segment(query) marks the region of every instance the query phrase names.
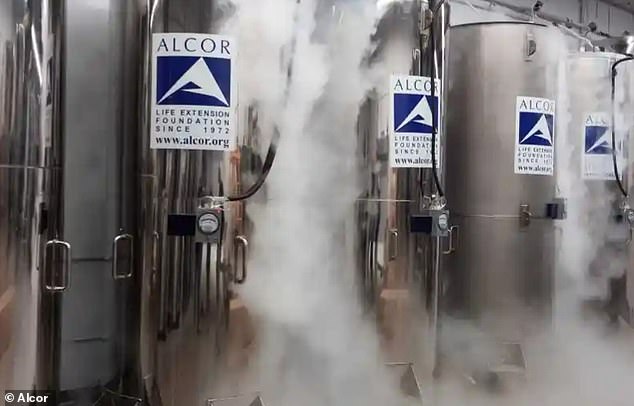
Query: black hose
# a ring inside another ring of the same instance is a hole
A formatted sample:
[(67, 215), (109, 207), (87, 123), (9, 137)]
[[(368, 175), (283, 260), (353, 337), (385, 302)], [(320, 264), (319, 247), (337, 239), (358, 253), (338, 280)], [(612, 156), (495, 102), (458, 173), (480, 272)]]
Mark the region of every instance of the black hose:
[[(436, 148), (435, 148), (437, 128), (437, 115), (440, 111), (441, 104), (438, 99), (435, 112), (432, 108), (432, 131), (431, 148), (432, 170), (435, 184), (439, 197), (443, 197), (444, 193), (438, 174), (436, 158)], [(430, 52), (432, 60), (431, 63), (431, 70), (430, 74), (432, 83), (431, 84), (431, 101), (435, 100), (436, 71), (435, 66), (436, 48), (434, 30), (435, 30), (434, 23), (436, 17), (436, 13), (445, 1), (443, 0), (435, 7), (435, 11), (432, 15), (432, 21), (430, 24), (430, 33), (429, 37), (430, 45)]]
[[(274, 126), (273, 135), (267, 151), (261, 174), (256, 182), (245, 192), (237, 195), (227, 196), (227, 201), (241, 201), (249, 198), (256, 194), (265, 182), (271, 169), (275, 159), (277, 151), (277, 146), (280, 139), (280, 133), (278, 127)], [(293, 62), (295, 57), (297, 37), (294, 35), (291, 42), (289, 62), (287, 67), (286, 78), (287, 80), (284, 94), (285, 94), (284, 104), (287, 105), (293, 73)], [(298, 10), (296, 7), (294, 21), (296, 26), (298, 22)], [(296, 5), (300, 4), (302, 0), (296, 0)]]
[(612, 65), (611, 86), (611, 134), (612, 152), (613, 170), (616, 182), (623, 196), (627, 199), (628, 194), (623, 185), (619, 172), (616, 153), (616, 141), (615, 132), (616, 134), (615, 125), (616, 127), (615, 118), (615, 113), (616, 107), (615, 98), (616, 80), (617, 72), (616, 67), (620, 64), (634, 59), (633, 55), (628, 55), (628, 56), (617, 61)]
[(436, 14), (440, 9), (445, 2), (447, 0), (440, 0), (438, 4), (437, 4), (432, 8), (431, 9), (432, 19), (430, 23), (430, 25), (427, 25), (423, 27), (423, 31), (427, 30), (428, 29), (433, 25), (434, 17)]
[[(422, 51), (424, 47), (424, 39), (422, 33), (419, 36), (419, 49), (420, 51), (418, 65), (418, 75), (422, 77), (424, 70), (424, 65), (422, 55)], [(421, 195), (421, 199), (425, 197), (424, 184), (424, 171), (421, 167), (418, 172), (419, 172), (419, 177), (418, 182), (419, 190)]]
[[(445, 2), (447, 0), (440, 0), (435, 6), (432, 10), (432, 19), (440, 9)], [(432, 21), (433, 23), (433, 20)]]
[(279, 128), (275, 127), (273, 136), (271, 140), (263, 166), (262, 171), (257, 181), (246, 191), (240, 194), (227, 197), (227, 201), (238, 201), (245, 200), (256, 194), (265, 182), (272, 167), (274, 162), (277, 150), (277, 145), (280, 138)]

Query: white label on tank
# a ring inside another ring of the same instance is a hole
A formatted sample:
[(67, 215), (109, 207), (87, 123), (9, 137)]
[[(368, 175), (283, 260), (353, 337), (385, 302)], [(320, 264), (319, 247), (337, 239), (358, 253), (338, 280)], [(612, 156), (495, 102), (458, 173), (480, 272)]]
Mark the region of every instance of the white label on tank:
[(171, 34), (153, 34), (152, 46), (151, 149), (217, 150), (226, 151), (235, 149), (235, 119), (237, 102), (234, 63), (237, 53), (235, 41), (228, 37), (216, 35), (204, 34), (173, 33)]
[(515, 173), (520, 174), (553, 176), (554, 163), (555, 110), (555, 101), (542, 98), (517, 96), (516, 113), (515, 152)]
[[(432, 168), (431, 144), (432, 136), (432, 127), (436, 127), (435, 157), (437, 167), (440, 168), (440, 118), (441, 82), (437, 78), (435, 82), (434, 97), (431, 96), (432, 79), (428, 77), (397, 75), (392, 75), (390, 85), (391, 114), (390, 127), (390, 167), (415, 168)], [(437, 115), (433, 123), (434, 114)]]
[[(590, 180), (615, 180), (613, 166), (611, 120), (610, 114), (605, 112), (594, 112), (586, 115), (584, 121), (583, 141), (582, 162), (582, 178)], [(623, 169), (623, 157), (622, 159), (623, 147), (621, 137), (614, 136), (617, 142), (616, 149), (619, 167)]]

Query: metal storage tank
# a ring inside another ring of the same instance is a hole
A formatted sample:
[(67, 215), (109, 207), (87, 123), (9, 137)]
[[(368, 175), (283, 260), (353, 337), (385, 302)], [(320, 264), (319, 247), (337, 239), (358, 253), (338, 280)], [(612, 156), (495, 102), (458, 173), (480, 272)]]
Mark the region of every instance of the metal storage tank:
[[(550, 315), (553, 291), (554, 245), (554, 222), (547, 214), (547, 205), (553, 203), (556, 196), (554, 169), (555, 105), (558, 88), (558, 68), (560, 49), (559, 32), (541, 25), (521, 22), (502, 22), (461, 25), (450, 28), (448, 50), (446, 160), (446, 195), (452, 223), (458, 227), (455, 253), (446, 257), (443, 270), (446, 280), (441, 354), (452, 357), (449, 343), (452, 323), (464, 318), (487, 337), (484, 342), (493, 345), (508, 343), (520, 344)], [(460, 361), (477, 365), (478, 359)], [(478, 360), (487, 363), (492, 360)]]
[[(569, 55), (568, 63), (568, 80), (570, 84), (582, 84), (581, 86), (569, 85), (570, 122), (568, 126), (567, 142), (570, 167), (560, 169), (568, 172), (568, 186), (572, 189), (570, 199), (577, 199), (576, 207), (570, 207), (571, 220), (576, 220), (598, 245), (594, 259), (588, 264), (587, 277), (590, 283), (585, 299), (589, 301), (604, 301), (607, 294), (609, 318), (614, 322), (618, 320), (618, 314), (628, 321), (630, 312), (625, 295), (625, 272), (628, 267), (627, 261), (630, 239), (630, 226), (624, 217), (622, 207), (625, 199), (615, 179), (612, 151), (612, 111), (611, 86), (612, 68), (616, 62), (625, 58), (622, 54), (599, 52), (586, 52)], [(628, 112), (631, 105), (632, 68), (631, 62), (618, 64), (615, 80), (615, 117), (617, 125), (615, 134), (617, 166), (622, 184), (626, 192), (628, 187), (627, 149), (623, 133), (628, 133), (631, 119), (622, 117), (623, 112)]]
[[(417, 170), (404, 168), (395, 169), (389, 168), (389, 144), (388, 137), (390, 100), (386, 85), (368, 97), (361, 109), (358, 120), (358, 152), (364, 192), (357, 201), (358, 225), (358, 262), (362, 299), (370, 309), (375, 309), (388, 348), (403, 349), (403, 329), (406, 325), (397, 321), (397, 312), (388, 308), (403, 307), (409, 303), (408, 282), (410, 278), (410, 248), (407, 223), (409, 213), (415, 205), (418, 193)], [(383, 59), (393, 65), (400, 65), (406, 75), (413, 65), (412, 52), (417, 43), (416, 20), (417, 13), (412, 2), (407, 4), (392, 6), (378, 26), (378, 49), (373, 57), (379, 64)], [(390, 77), (385, 76), (385, 84)], [(391, 344), (395, 339), (399, 343)], [(397, 358), (405, 354), (396, 354)], [(389, 316), (384, 312), (392, 312)]]
[[(225, 16), (216, 1), (206, 0), (141, 0), (143, 71), (140, 105), (142, 118), (138, 149), (140, 195), (138, 206), (140, 245), (138, 259), (141, 303), (139, 371), (149, 405), (222, 404), (219, 398), (242, 394), (232, 391), (233, 373), (239, 374), (248, 356), (248, 349), (254, 338), (249, 312), (235, 292), (234, 284), (244, 283), (247, 277), (248, 237), (252, 226), (244, 200), (227, 200), (226, 196), (239, 196), (250, 191), (255, 178), (259, 180), (267, 164), (260, 159), (259, 145), (262, 141), (257, 126), (257, 112), (248, 106), (237, 107), (239, 127), (237, 149), (229, 152), (200, 150), (151, 149), (152, 45), (153, 33), (183, 33), (218, 34), (218, 29)], [(197, 242), (193, 237), (175, 234), (171, 215), (192, 215), (201, 207), (216, 207), (222, 212), (219, 241), (205, 243)], [(240, 400), (246, 405), (258, 399), (253, 395)]]
[[(415, 364), (419, 372), (431, 363), (435, 345), (435, 327), (438, 292), (437, 278), (442, 248), (440, 239), (410, 232), (410, 216), (421, 213), (430, 207), (438, 194), (431, 168), (403, 167), (392, 167), (390, 154), (391, 98), (389, 87), (390, 75), (412, 75), (430, 77), (435, 62), (434, 77), (443, 79), (444, 74), (446, 33), (449, 26), (449, 4), (443, 4), (437, 11), (434, 22), (436, 56), (432, 58), (428, 28), (420, 32), (424, 25), (431, 24), (429, 7), (436, 8), (437, 2), (431, 2), (431, 7), (416, 1), (390, 4), (379, 22), (375, 36), (376, 48), (367, 63), (380, 73), (384, 83), (369, 94), (360, 109), (357, 128), (357, 158), (361, 175), (362, 193), (357, 200), (356, 263), (362, 299), (367, 309), (376, 312), (385, 357), (396, 365)], [(442, 144), (443, 120), (437, 122), (440, 150), (435, 151), (438, 172), (442, 178), (444, 163)], [(445, 89), (442, 80), (438, 95), (444, 107)]]
[(127, 395), (139, 396), (134, 389), (123, 385), (124, 377), (132, 374), (128, 360), (138, 351), (131, 337), (134, 310), (132, 260), (135, 225), (136, 180), (133, 176), (137, 128), (138, 33), (138, 15), (136, 2), (97, 0), (89, 3), (79, 0), (64, 1), (66, 9), (66, 22), (61, 31), (67, 45), (62, 55), (64, 62), (64, 104), (63, 187), (64, 214), (62, 222), (66, 238), (72, 245), (73, 288), (67, 292), (61, 305), (60, 356), (59, 376), (62, 401), (93, 402), (116, 401)]
[[(569, 139), (573, 140), (572, 163), (578, 169), (573, 171), (578, 177), (586, 181), (585, 187), (590, 188), (599, 186), (601, 191), (607, 187), (612, 192), (618, 192), (614, 176), (611, 153), (611, 132), (608, 128), (611, 124), (612, 117), (611, 84), (612, 67), (614, 63), (626, 56), (620, 54), (601, 52), (583, 52), (569, 55), (567, 68), (569, 87), (569, 104), (571, 116), (568, 126), (570, 133)], [(596, 145), (587, 146), (594, 152), (598, 147), (603, 154), (610, 158), (599, 168), (593, 168), (592, 163), (583, 159), (584, 151), (586, 125), (607, 129), (597, 141), (602, 141)], [(616, 92), (619, 94), (620, 102), (616, 107), (619, 111), (624, 107), (631, 80), (627, 62), (617, 67), (619, 74), (617, 74)], [(619, 167), (624, 169), (624, 162), (619, 161)], [(575, 86), (571, 84), (580, 84), (584, 86)], [(624, 150), (617, 147), (617, 151)]]
[(63, 2), (55, 0), (0, 2), (0, 388), (6, 390), (59, 389), (60, 303), (70, 282), (70, 244), (65, 241), (62, 222), (62, 107), (62, 53), (65, 45), (62, 30), (65, 16)]

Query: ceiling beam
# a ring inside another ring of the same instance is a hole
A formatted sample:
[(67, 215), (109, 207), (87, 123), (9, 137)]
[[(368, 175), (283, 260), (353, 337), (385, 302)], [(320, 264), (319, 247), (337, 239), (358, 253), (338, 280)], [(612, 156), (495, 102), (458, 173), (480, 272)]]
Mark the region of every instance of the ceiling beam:
[(622, 3), (624, 2), (620, 2), (615, 0), (599, 0), (602, 2), (609, 5), (630, 13), (634, 13), (634, 4), (632, 1), (628, 1), (629, 6)]

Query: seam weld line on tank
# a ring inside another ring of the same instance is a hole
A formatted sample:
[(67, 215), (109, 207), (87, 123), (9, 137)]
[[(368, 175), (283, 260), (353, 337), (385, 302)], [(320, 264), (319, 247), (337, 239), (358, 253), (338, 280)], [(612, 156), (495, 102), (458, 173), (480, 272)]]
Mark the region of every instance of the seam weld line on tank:
[[(503, 214), (498, 215), (492, 214), (494, 215), (482, 214), (464, 214), (452, 212), (452, 216), (456, 217), (473, 218), (480, 218), (503, 219), (517, 219), (523, 216), (520, 215), (501, 215)], [(530, 215), (529, 217), (536, 220), (543, 219), (551, 219), (548, 217), (542, 216)]]
[(356, 199), (356, 201), (360, 201), (377, 202), (388, 202), (407, 203), (413, 203), (414, 201), (415, 200), (399, 199)]
[(97, 337), (86, 337), (72, 338), (73, 342), (106, 342), (111, 338), (107, 337), (99, 336)]
[(77, 262), (108, 262), (112, 261), (113, 257), (111, 256), (107, 256), (109, 257), (92, 257), (76, 258), (72, 258), (72, 262), (76, 263)]
[(256, 397), (261, 396), (259, 392), (256, 393), (248, 394), (242, 394), (234, 395), (218, 398), (211, 398), (207, 399), (207, 403), (211, 402), (212, 404), (215, 402), (221, 402), (225, 401), (238, 399), (246, 397), (254, 396)]
[(21, 165), (4, 164), (0, 164), (0, 169), (52, 169), (57, 167), (43, 166)]

